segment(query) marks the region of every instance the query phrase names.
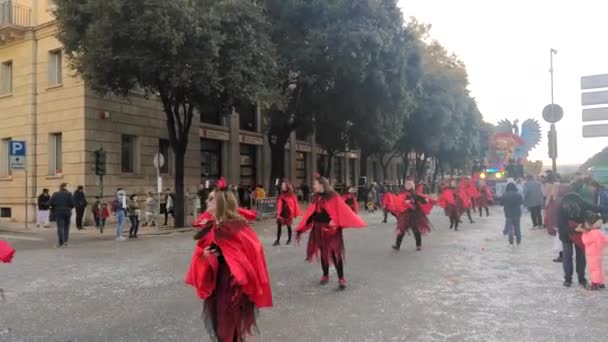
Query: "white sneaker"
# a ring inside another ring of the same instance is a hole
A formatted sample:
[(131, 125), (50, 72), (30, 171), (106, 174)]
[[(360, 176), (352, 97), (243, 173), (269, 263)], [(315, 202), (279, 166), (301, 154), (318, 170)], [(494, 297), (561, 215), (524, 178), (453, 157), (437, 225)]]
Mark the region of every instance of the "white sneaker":
[(116, 238), (116, 241), (124, 241), (127, 239), (125, 238), (121, 236), (121, 237)]

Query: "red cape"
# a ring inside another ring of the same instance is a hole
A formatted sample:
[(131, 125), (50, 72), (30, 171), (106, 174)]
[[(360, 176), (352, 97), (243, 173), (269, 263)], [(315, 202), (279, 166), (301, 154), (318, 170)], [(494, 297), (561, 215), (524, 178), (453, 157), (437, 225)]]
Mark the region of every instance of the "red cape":
[(420, 194), (423, 194), (424, 192), (424, 184), (418, 184), (416, 187), (416, 192)]
[(439, 198), (439, 204), (442, 208), (446, 208), (449, 205), (454, 205), (456, 204), (455, 199), (455, 194), (454, 190), (450, 188), (445, 188), (447, 189), (444, 189), (440, 197)]
[[(362, 228), (367, 226), (365, 222), (347, 206), (345, 202), (337, 195), (332, 195), (327, 199), (325, 201), (325, 209), (333, 222), (334, 226), (342, 228)], [(315, 210), (317, 201), (323, 200), (318, 194), (309, 206), (301, 221), (296, 229), (297, 232), (304, 232), (311, 228), (313, 224), (308, 222)]]
[(355, 214), (357, 214), (359, 211), (359, 204), (355, 195), (350, 193), (347, 193), (341, 196), (345, 203), (350, 199), (352, 198), (354, 203), (354, 208), (352, 208)]
[(213, 243), (218, 246), (236, 282), (253, 303), (259, 308), (272, 306), (272, 296), (263, 247), (254, 231), (246, 223), (236, 222), (229, 222), (222, 225), (218, 228), (212, 227), (209, 233), (198, 241), (193, 254), (191, 264), (185, 278), (185, 282), (195, 288), (198, 296), (202, 299), (208, 298), (215, 289), (217, 272), (219, 265), (217, 256), (211, 255), (205, 258), (203, 250)]
[(493, 202), (493, 200), (494, 200), (489, 186), (485, 185), (483, 189), (480, 189), (480, 197), (483, 191), (483, 194), (484, 192), (486, 198), (489, 202)]
[[(385, 196), (386, 200), (385, 201), (387, 210), (388, 210), (396, 216), (398, 216), (405, 211), (413, 208), (413, 204), (406, 202), (406, 193), (402, 193), (397, 195), (391, 193), (387, 193)], [(430, 197), (419, 192), (418, 195), (426, 199), (427, 203), (420, 204), (421, 209), (425, 215), (429, 215), (432, 209), (437, 202), (437, 201)]]
[(277, 199), (277, 213), (276, 218), (280, 218), (283, 208), (283, 202), (286, 202), (289, 209), (290, 216), (288, 217), (292, 219), (301, 216), (301, 213), (296, 195), (292, 193), (286, 194), (288, 193), (281, 193)]
[(4, 263), (10, 263), (15, 253), (15, 251), (6, 241), (2, 240), (0, 240), (0, 261)]
[[(213, 215), (205, 210), (193, 223), (192, 226), (201, 228), (205, 226), (207, 222), (213, 221)], [(257, 217), (257, 211), (249, 210), (241, 208), (237, 208), (239, 215), (249, 222), (254, 221)]]

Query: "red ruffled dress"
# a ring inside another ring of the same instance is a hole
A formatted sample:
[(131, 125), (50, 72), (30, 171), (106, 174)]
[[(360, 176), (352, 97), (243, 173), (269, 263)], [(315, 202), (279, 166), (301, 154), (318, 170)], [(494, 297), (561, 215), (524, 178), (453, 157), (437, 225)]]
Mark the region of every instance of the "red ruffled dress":
[(484, 208), (488, 207), (492, 204), (493, 200), (493, 197), (490, 188), (487, 186), (481, 186), (479, 190), (480, 195), (477, 199), (477, 203), (478, 207)]
[(349, 208), (339, 195), (334, 194), (317, 194), (296, 229), (298, 235), (311, 230), (307, 246), (306, 260), (312, 262), (314, 258), (320, 257), (329, 262), (334, 261), (331, 255), (335, 255), (336, 262), (341, 262), (344, 258), (345, 253), (342, 230), (344, 228), (361, 228), (366, 227), (365, 222)]
[(297, 197), (293, 192), (282, 192), (277, 199), (277, 223), (282, 225), (291, 226), (294, 218), (299, 217), (301, 214)]
[(421, 193), (405, 192), (398, 195), (390, 194), (391, 198), (387, 202), (387, 208), (391, 213), (397, 217), (397, 228), (396, 230), (398, 235), (403, 235), (411, 229), (423, 234), (428, 233), (431, 229), (431, 225), (428, 216), (436, 202), (435, 200)]
[[(356, 214), (358, 214), (359, 210), (359, 204), (357, 200), (356, 195), (352, 193), (348, 193), (343, 195), (342, 194), (342, 198), (349, 208)], [(385, 199), (386, 197), (386, 193), (384, 197)]]
[[(272, 296), (269, 278), (263, 248), (256, 234), (246, 222), (238, 221), (226, 222), (219, 224), (215, 223), (209, 213), (203, 213), (196, 222), (202, 229), (197, 233), (198, 241), (193, 254), (191, 264), (185, 278), (185, 282), (195, 288), (198, 296), (205, 301), (204, 314), (207, 327), (210, 333), (218, 342), (242, 342), (246, 335), (251, 335), (255, 326), (255, 318), (256, 308), (272, 307)], [(217, 250), (219, 255), (211, 254), (205, 257), (204, 250), (208, 247)], [(244, 210), (239, 210), (244, 217), (250, 218), (255, 217), (254, 213)]]
[(15, 253), (15, 251), (6, 241), (2, 240), (0, 240), (0, 261), (4, 263), (10, 263)]

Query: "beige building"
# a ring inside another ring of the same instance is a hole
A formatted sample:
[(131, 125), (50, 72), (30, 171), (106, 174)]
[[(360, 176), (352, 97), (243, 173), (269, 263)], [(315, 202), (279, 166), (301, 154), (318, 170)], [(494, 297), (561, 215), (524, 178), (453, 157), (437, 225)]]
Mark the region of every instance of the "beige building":
[[(156, 190), (156, 168), (152, 165), (155, 153), (161, 152), (169, 162), (162, 169), (163, 188), (173, 187), (172, 153), (169, 146), (164, 116), (157, 101), (145, 99), (141, 94), (134, 93), (127, 99), (112, 97), (101, 97), (90, 90), (83, 81), (73, 75), (62, 53), (62, 46), (55, 37), (56, 27), (52, 14), (52, 0), (0, 0), (0, 140), (0, 220), (24, 221), (27, 213), (30, 223), (35, 216), (37, 195), (45, 188), (55, 191), (62, 182), (68, 183), (71, 191), (78, 185), (84, 185), (90, 203), (100, 192), (99, 179), (94, 173), (94, 151), (102, 147), (107, 152), (107, 173), (103, 182), (104, 200), (109, 201), (118, 187), (123, 187), (130, 193), (142, 194)], [(194, 121), (186, 158), (186, 187), (191, 194), (195, 193), (202, 180), (225, 175), (232, 184), (263, 184), (268, 188), (270, 169), (270, 150), (268, 141), (262, 132), (262, 120), (259, 110), (252, 108), (223, 118), (218, 115), (197, 115)], [(329, 162), (323, 151), (316, 146), (313, 137), (300, 137), (293, 133), (285, 152), (286, 173), (296, 184), (311, 182), (314, 172), (322, 164)], [(358, 153), (352, 152), (333, 158), (333, 181), (337, 183), (357, 184), (360, 166)], [(9, 145), (11, 140), (21, 140), (27, 143), (27, 171), (11, 171), (9, 167)]]

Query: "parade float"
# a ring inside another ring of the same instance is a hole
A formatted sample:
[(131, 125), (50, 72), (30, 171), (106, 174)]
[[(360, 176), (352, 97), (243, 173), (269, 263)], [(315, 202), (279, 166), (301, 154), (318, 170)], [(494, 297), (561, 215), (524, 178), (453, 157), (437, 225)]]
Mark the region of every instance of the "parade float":
[(499, 121), (495, 129), (495, 133), (490, 137), (490, 145), (488, 159), (488, 167), (480, 174), (480, 178), (485, 180), (493, 189), (498, 198), (502, 194), (501, 187), (496, 184), (505, 184), (510, 177), (507, 172), (509, 163), (515, 164), (518, 160), (522, 162), (526, 174), (539, 174), (542, 170), (542, 162), (538, 161), (532, 162), (528, 160), (529, 153), (537, 146), (541, 139), (541, 128), (539, 122), (533, 119), (526, 119), (521, 126), (521, 131), (517, 119), (512, 123), (508, 120), (503, 120)]

